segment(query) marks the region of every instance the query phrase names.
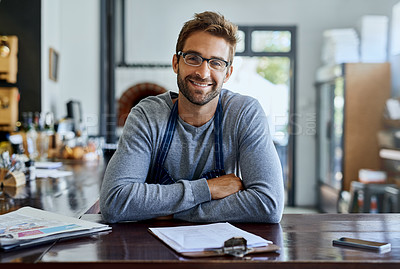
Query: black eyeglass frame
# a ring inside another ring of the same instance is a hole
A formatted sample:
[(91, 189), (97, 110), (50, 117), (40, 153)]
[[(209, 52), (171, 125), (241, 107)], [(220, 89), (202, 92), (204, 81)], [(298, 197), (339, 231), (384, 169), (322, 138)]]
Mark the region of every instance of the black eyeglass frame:
[[(184, 60), (184, 62), (190, 66), (201, 66), (201, 65), (205, 60), (210, 68), (213, 70), (219, 71), (223, 71), (230, 66), (231, 62), (222, 59), (216, 58), (205, 58), (197, 54), (188, 52), (187, 53), (180, 51), (178, 51), (177, 55), (180, 56), (182, 56)], [(187, 63), (185, 59), (186, 55), (193, 55), (201, 58), (202, 60), (202, 62), (198, 65), (194, 65)], [(225, 63), (225, 67), (223, 69), (219, 70), (214, 68), (209, 65), (209, 61), (211, 60), (216, 60), (221, 61)]]

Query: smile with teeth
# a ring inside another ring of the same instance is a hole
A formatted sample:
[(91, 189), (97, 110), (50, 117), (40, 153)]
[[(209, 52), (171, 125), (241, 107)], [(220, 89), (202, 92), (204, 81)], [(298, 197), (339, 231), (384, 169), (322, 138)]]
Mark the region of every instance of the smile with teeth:
[(196, 82), (192, 80), (190, 80), (192, 84), (193, 84), (200, 87), (207, 87), (212, 85), (212, 83), (208, 84), (210, 83), (206, 83)]

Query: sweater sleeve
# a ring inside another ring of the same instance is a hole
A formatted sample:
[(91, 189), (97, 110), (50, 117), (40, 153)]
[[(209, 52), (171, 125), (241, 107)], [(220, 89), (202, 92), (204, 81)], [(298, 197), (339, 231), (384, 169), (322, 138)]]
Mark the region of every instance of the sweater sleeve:
[(204, 222), (231, 221), (229, 222), (255, 222), (276, 223), (280, 222), (284, 205), (284, 191), (282, 174), (280, 162), (270, 134), (265, 114), (258, 102), (254, 100), (254, 104), (247, 104), (247, 108), (238, 114), (237, 120), (233, 126), (236, 126), (238, 154), (239, 163), (244, 190), (231, 195), (222, 199), (207, 201), (187, 210), (178, 213), (174, 215), (175, 218), (189, 221)]
[(156, 143), (153, 141), (156, 136), (151, 128), (144, 112), (135, 107), (131, 112), (125, 125), (123, 134), (120, 139), (117, 150), (111, 159), (106, 169), (100, 194), (100, 209), (105, 221), (112, 223), (123, 221), (134, 221), (148, 219), (168, 215), (187, 210), (197, 205), (211, 200), (211, 195), (206, 180), (202, 179), (190, 181), (186, 180), (182, 180), (170, 185), (149, 184), (145, 183), (151, 162), (153, 148)]

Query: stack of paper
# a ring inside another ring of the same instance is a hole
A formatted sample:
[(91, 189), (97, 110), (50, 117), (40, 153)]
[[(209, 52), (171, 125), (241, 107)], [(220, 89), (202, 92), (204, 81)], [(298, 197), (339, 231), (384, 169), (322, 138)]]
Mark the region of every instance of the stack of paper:
[(395, 149), (380, 149), (379, 154), (380, 157), (384, 159), (386, 159), (400, 161), (400, 151)]
[(386, 101), (386, 108), (389, 119), (394, 120), (400, 120), (400, 103), (399, 99), (393, 98), (391, 98)]
[(251, 248), (267, 246), (273, 242), (266, 240), (261, 237), (242, 230), (228, 223), (214, 223), (216, 224), (184, 226), (160, 228), (149, 228), (150, 231), (172, 248), (179, 253), (190, 252), (200, 252), (223, 247), (225, 241), (233, 237), (244, 237), (247, 241), (247, 247)]
[(380, 171), (369, 169), (360, 169), (359, 172), (359, 181), (363, 183), (383, 183), (386, 181), (387, 177), (387, 173), (384, 171)]
[(383, 62), (387, 61), (387, 52), (388, 30), (388, 16), (368, 15), (362, 17), (359, 22), (358, 28), (360, 35), (361, 41), (360, 48), (360, 52), (361, 62)]
[(62, 162), (35, 162), (35, 168), (42, 169), (54, 169), (58, 168), (62, 166)]
[(36, 169), (35, 173), (37, 178), (57, 178), (69, 176), (73, 175), (73, 172), (71, 171), (67, 171), (55, 169)]
[(344, 29), (333, 29), (324, 31), (323, 35), (322, 60), (324, 64), (337, 64), (353, 62), (359, 62), (359, 44), (360, 42), (355, 29), (349, 28)]
[(54, 241), (61, 238), (73, 238), (111, 229), (109, 225), (95, 223), (61, 215), (29, 207), (24, 207), (20, 209), (0, 216), (0, 249), (5, 251), (27, 247)]
[(35, 165), (36, 170), (35, 171), (35, 176), (38, 178), (57, 178), (62, 177), (69, 176), (73, 175), (73, 172), (71, 171), (60, 170), (56, 169), (62, 166), (62, 162), (36, 162)]

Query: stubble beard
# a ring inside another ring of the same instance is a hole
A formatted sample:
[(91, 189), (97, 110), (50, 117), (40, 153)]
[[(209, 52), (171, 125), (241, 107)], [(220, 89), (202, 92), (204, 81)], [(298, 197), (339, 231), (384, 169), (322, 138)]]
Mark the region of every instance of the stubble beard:
[(186, 98), (188, 100), (193, 104), (201, 106), (205, 105), (218, 96), (221, 91), (222, 85), (218, 85), (214, 80), (212, 81), (213, 85), (210, 91), (204, 95), (201, 99), (197, 98), (196, 97), (194, 92), (190, 90), (189, 85), (189, 79), (199, 82), (209, 82), (209, 80), (205, 80), (198, 77), (199, 76), (191, 75), (188, 76), (184, 79), (182, 78), (178, 68), (177, 82), (180, 93), (182, 93)]

